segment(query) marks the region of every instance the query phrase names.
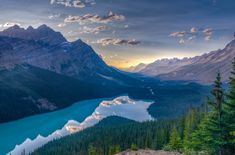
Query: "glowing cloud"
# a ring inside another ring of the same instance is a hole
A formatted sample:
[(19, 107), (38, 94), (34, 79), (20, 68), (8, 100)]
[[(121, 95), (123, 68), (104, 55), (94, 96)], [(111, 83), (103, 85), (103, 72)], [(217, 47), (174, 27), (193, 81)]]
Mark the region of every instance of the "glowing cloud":
[(128, 40), (116, 38), (102, 38), (104, 39), (100, 39), (95, 42), (92, 43), (95, 43), (103, 45), (101, 46), (114, 45), (137, 45), (141, 43), (141, 42), (134, 39)]

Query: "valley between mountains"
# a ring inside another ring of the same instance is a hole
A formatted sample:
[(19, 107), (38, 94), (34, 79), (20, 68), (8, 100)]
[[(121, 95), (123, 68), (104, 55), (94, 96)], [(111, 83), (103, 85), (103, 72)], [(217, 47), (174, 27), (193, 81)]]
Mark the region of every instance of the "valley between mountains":
[[(60, 32), (56, 32), (45, 24), (36, 28), (29, 27), (25, 29), (16, 25), (0, 32), (0, 42), (1, 46), (0, 53), (0, 90), (1, 94), (0, 115), (0, 121), (5, 122), (36, 114), (57, 110), (68, 106), (78, 101), (87, 99), (109, 97), (127, 93), (133, 98), (157, 100), (160, 108), (159, 113), (155, 113), (155, 106), (151, 106), (149, 110), (154, 116), (163, 117), (175, 117), (183, 111), (187, 109), (187, 107), (203, 100), (201, 96), (207, 92), (208, 87), (195, 84), (170, 83), (166, 84), (152, 78), (139, 76), (119, 70), (106, 64), (99, 55), (96, 54), (92, 47), (80, 40), (69, 42), (64, 38)], [(175, 104), (182, 104), (183, 107), (173, 113), (167, 110), (169, 100), (174, 99)], [(185, 95), (184, 99), (179, 95)], [(198, 89), (191, 89), (196, 86)]]
[[(68, 149), (77, 150), (81, 154), (90, 154), (89, 150), (100, 154), (111, 151), (110, 155), (131, 148), (136, 151), (137, 146), (148, 148), (162, 149), (166, 142), (162, 136), (170, 138), (170, 133), (176, 126), (178, 130), (183, 131), (184, 120), (188, 119), (188, 115), (201, 118), (207, 97), (211, 97), (210, 91), (214, 80), (219, 71), (221, 75), (224, 89), (228, 89), (229, 76), (232, 69), (232, 61), (235, 54), (235, 40), (231, 41), (224, 49), (191, 58), (177, 59), (161, 59), (147, 65), (143, 64), (130, 68), (129, 72), (120, 70), (107, 64), (91, 47), (80, 39), (70, 42), (59, 32), (55, 31), (46, 25), (42, 25), (37, 28), (30, 27), (25, 28), (15, 25), (0, 32), (0, 129), (3, 139), (0, 143), (4, 148), (0, 153), (13, 155), (24, 154), (54, 154), (58, 152), (65, 155)], [(12, 135), (18, 136), (17, 129), (25, 133), (11, 141)], [(111, 139), (98, 144), (101, 135)], [(115, 139), (120, 143), (123, 139), (117, 139), (121, 135), (125, 135), (123, 144), (116, 144)], [(103, 150), (96, 150), (96, 141), (98, 146), (108, 146)], [(131, 133), (132, 126), (135, 130), (136, 140)], [(147, 131), (143, 137), (138, 137), (143, 131)], [(197, 119), (193, 123), (200, 123)], [(116, 134), (110, 135), (113, 130)], [(11, 134), (5, 133), (12, 130)], [(112, 143), (111, 147), (106, 145)], [(87, 136), (87, 139), (81, 138)], [(158, 128), (159, 132), (155, 133)]]

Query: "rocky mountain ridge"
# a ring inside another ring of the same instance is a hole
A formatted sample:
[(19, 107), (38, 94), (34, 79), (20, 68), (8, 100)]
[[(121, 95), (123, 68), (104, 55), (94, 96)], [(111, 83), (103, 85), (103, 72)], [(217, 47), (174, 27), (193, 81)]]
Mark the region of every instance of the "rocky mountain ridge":
[(27, 64), (51, 71), (61, 74), (65, 75), (82, 80), (104, 84), (110, 83), (114, 83), (123, 84), (123, 79), (128, 78), (117, 70), (107, 65), (98, 54), (96, 54), (92, 47), (88, 45), (81, 40), (80, 39), (73, 42), (69, 42), (65, 39), (61, 33), (57, 32), (45, 25), (40, 26), (35, 29), (31, 27), (25, 29), (15, 25), (1, 32), (0, 33), (0, 68), (11, 68), (16, 65), (23, 64)]
[(235, 39), (228, 44), (226, 46), (224, 49), (210, 52), (197, 57), (196, 61), (190, 64), (181, 67), (176, 70), (169, 73), (157, 76), (161, 79), (166, 80), (179, 80), (192, 81), (205, 84), (212, 83), (213, 83), (217, 73), (220, 72), (222, 77), (222, 81), (226, 82), (230, 81), (229, 80), (230, 73), (232, 69), (232, 63), (233, 59), (235, 56)]
[(191, 81), (205, 84), (209, 84), (213, 82), (215, 77), (218, 72), (221, 72), (223, 78), (222, 81), (227, 82), (228, 82), (232, 66), (232, 61), (235, 56), (235, 40), (234, 40), (230, 42), (230, 43), (226, 45), (224, 49), (221, 49), (207, 53), (202, 55), (189, 58), (177, 59), (179, 58), (168, 59), (164, 59), (158, 60), (150, 64), (146, 65), (143, 69), (138, 71), (140, 74), (159, 78), (162, 80), (188, 81)]

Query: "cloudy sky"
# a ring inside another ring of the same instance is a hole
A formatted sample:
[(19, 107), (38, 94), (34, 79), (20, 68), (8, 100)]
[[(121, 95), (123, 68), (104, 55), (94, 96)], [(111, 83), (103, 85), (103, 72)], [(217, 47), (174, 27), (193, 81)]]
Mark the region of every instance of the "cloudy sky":
[(18, 24), (24, 27), (31, 25), (36, 27), (42, 24), (46, 24), (56, 30), (61, 32), (69, 41), (73, 41), (79, 38), (88, 43), (99, 53), (108, 64), (122, 68), (142, 63), (149, 63), (157, 59), (164, 58), (181, 57), (189, 57), (197, 55), (224, 47), (227, 43), (233, 39), (233, 34), (235, 30), (235, 0), (0, 0), (0, 30), (4, 29), (14, 24)]

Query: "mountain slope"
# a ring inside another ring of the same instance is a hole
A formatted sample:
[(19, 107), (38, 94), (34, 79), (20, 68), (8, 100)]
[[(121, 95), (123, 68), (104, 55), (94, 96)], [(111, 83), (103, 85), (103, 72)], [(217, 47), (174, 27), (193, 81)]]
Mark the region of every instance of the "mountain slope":
[(128, 82), (136, 82), (135, 78), (131, 78), (124, 74), (110, 67), (99, 57), (91, 47), (82, 41), (78, 40), (73, 42), (69, 42), (58, 32), (53, 31), (53, 30), (45, 25), (43, 25), (35, 29), (31, 27), (24, 29), (17, 26), (12, 27), (0, 32), (0, 67), (9, 68), (13, 67), (18, 64), (24, 64), (24, 63), (61, 74), (76, 78), (80, 80), (89, 81), (95, 83), (99, 83), (105, 85), (109, 84), (128, 85)]
[(148, 64), (141, 63), (136, 66), (132, 66), (126, 69), (126, 71), (135, 73), (138, 72), (139, 72), (144, 69), (147, 65)]
[(231, 62), (235, 56), (235, 40), (234, 40), (228, 44), (224, 49), (211, 52), (198, 57), (196, 61), (191, 64), (183, 66), (169, 73), (160, 75), (159, 77), (164, 80), (186, 80), (193, 81), (201, 83), (212, 83), (218, 71), (221, 72), (223, 82), (228, 82), (232, 66)]
[(27, 116), (39, 113), (47, 112), (63, 108), (68, 106), (78, 101), (82, 100), (95, 98), (106, 97), (117, 95), (126, 91), (124, 87), (115, 86), (105, 87), (101, 85), (92, 84), (87, 82), (82, 81), (66, 76), (62, 75), (49, 71), (35, 67), (27, 65), (19, 65), (11, 69), (2, 69), (0, 72), (0, 122), (4, 122), (21, 118)]
[(182, 59), (175, 58), (171, 59), (164, 59), (158, 60), (150, 64), (149, 64), (138, 72), (145, 75), (154, 76), (162, 74), (169, 73), (175, 70), (176, 70), (181, 67), (192, 63), (196, 61), (197, 58), (186, 58)]
[(123, 93), (127, 93), (132, 91), (132, 87), (141, 83), (141, 81), (127, 74), (109, 66), (101, 59), (89, 45), (80, 40), (72, 42), (68, 42), (60, 33), (53, 30), (45, 25), (43, 25), (35, 29), (31, 27), (26, 29), (14, 26), (0, 32), (0, 118), (0, 122), (5, 122), (36, 114), (55, 110), (66, 107), (77, 101), (81, 100), (104, 97), (114, 96)]

